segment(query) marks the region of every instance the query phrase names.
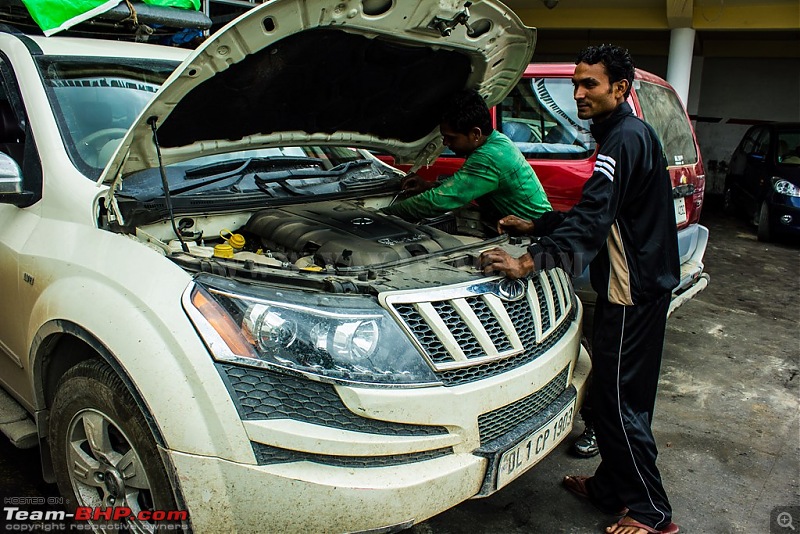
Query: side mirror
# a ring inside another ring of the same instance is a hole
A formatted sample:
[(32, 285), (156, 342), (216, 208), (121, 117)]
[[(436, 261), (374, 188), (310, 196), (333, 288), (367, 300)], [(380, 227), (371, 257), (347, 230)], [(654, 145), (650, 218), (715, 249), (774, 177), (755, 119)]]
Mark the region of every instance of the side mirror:
[(20, 168), (16, 161), (6, 154), (0, 152), (0, 203), (11, 204), (20, 207), (26, 207), (33, 203), (34, 196), (33, 192), (23, 190), (23, 184), (22, 173)]

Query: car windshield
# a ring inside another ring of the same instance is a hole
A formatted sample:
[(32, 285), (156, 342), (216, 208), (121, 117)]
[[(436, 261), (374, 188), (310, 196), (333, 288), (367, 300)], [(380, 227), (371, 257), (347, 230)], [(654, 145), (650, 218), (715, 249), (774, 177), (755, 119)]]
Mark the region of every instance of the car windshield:
[(778, 132), (778, 148), (777, 155), (778, 163), (785, 165), (800, 166), (800, 129), (796, 130), (783, 130)]
[(54, 111), (60, 134), (67, 152), (73, 163), (81, 172), (90, 178), (97, 179), (135, 118), (153, 97), (161, 85), (179, 63), (175, 62), (125, 58), (79, 58), (59, 56), (44, 56), (37, 59), (47, 96)]
[(581, 159), (591, 156), (596, 146), (589, 128), (589, 122), (578, 118), (573, 96), (573, 88), (570, 78), (535, 78), (519, 82), (498, 108), (498, 128), (512, 140), (529, 159)]

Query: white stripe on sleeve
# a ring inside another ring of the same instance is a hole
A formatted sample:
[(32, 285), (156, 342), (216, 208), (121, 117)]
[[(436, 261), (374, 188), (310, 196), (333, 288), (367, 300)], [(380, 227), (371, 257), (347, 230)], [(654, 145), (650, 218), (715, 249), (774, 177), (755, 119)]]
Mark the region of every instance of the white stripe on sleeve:
[(599, 172), (605, 175), (609, 180), (613, 182), (614, 178), (615, 169), (616, 161), (612, 158), (608, 156), (602, 154), (598, 154), (594, 169), (594, 172)]

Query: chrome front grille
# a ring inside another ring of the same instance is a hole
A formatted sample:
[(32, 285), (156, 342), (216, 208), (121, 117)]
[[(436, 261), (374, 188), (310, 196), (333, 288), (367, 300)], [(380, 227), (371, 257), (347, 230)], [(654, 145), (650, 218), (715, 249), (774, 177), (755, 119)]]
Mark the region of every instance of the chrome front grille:
[[(513, 362), (515, 367), (535, 359), (564, 334), (576, 308), (574, 293), (570, 280), (560, 268), (539, 272), (525, 283), (523, 293), (511, 301), (501, 285), (515, 283), (506, 279), (494, 280), (471, 285), (450, 286), (417, 292), (409, 291), (389, 293), (382, 295), (388, 308), (400, 322), (429, 360), (441, 380), (447, 385), (475, 381), (509, 369), (504, 363)], [(481, 370), (477, 372), (470, 372), (476, 366)]]

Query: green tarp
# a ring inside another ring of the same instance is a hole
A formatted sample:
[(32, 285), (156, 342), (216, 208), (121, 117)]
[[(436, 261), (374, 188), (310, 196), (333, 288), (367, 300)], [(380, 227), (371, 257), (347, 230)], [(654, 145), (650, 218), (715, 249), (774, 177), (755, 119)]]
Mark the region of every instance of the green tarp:
[[(47, 36), (69, 28), (79, 23), (90, 19), (118, 5), (123, 0), (23, 0), (24, 4), (35, 21)], [(142, 0), (148, 4), (159, 6), (198, 10), (200, 9), (200, 0)]]

